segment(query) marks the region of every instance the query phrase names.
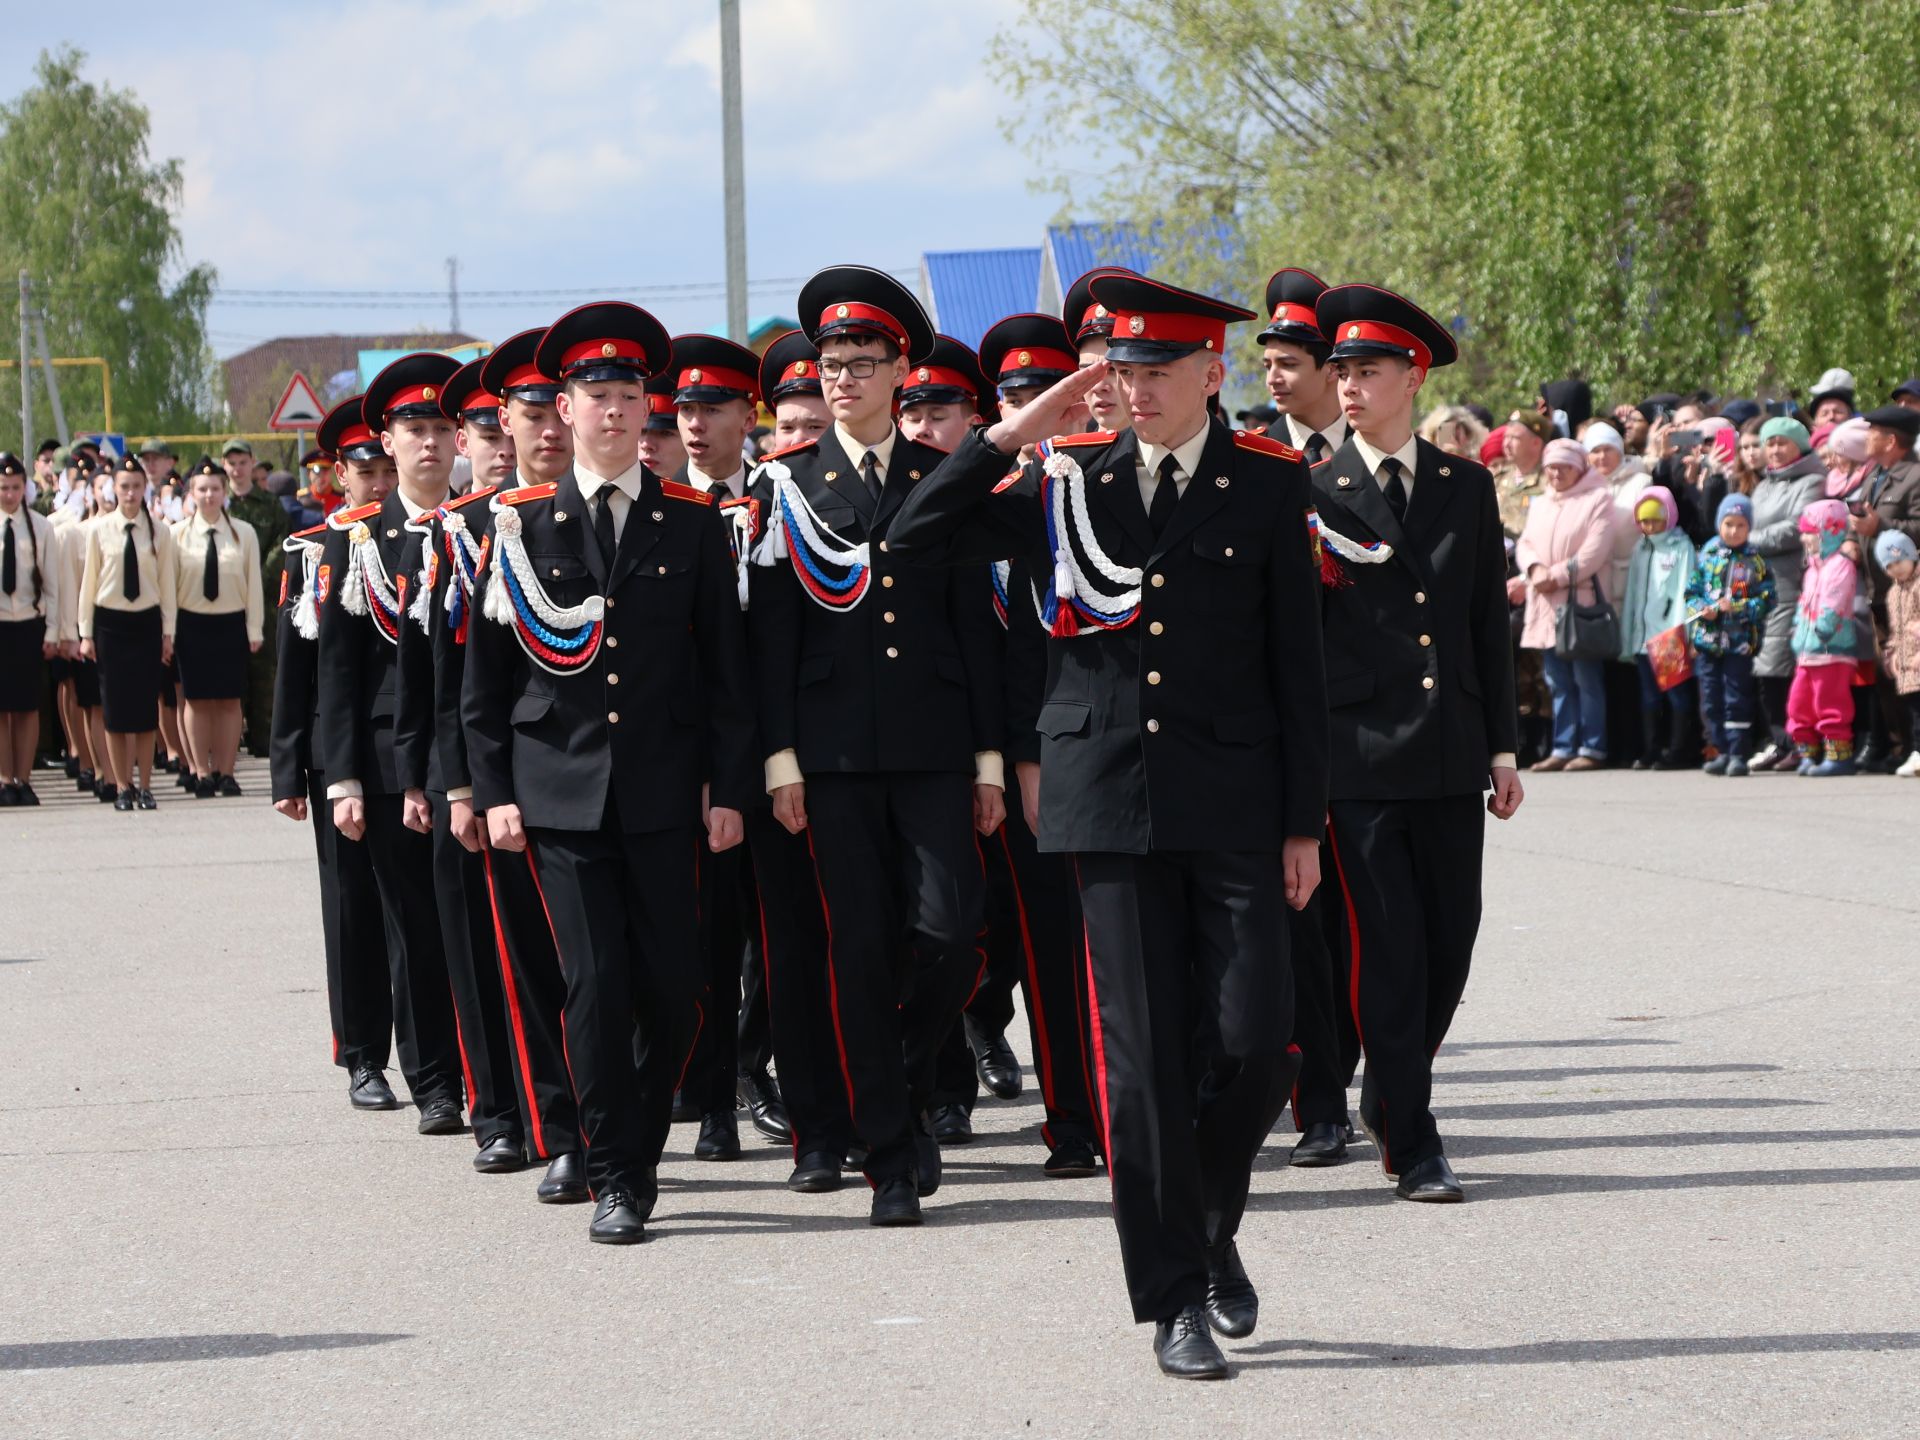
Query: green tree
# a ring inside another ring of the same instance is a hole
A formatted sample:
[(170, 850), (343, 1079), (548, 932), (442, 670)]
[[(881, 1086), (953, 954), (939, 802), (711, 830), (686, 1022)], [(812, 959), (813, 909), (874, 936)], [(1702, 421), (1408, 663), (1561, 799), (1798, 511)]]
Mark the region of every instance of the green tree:
[[(53, 356), (103, 356), (111, 367), (115, 427), (131, 434), (208, 430), (217, 407), (213, 363), (203, 332), (215, 273), (205, 265), (185, 267), (174, 215), (183, 189), (179, 162), (150, 159), (148, 112), (131, 94), (82, 79), (83, 54), (64, 47), (40, 56), (33, 85), (0, 111), (0, 227), (0, 335), (11, 338), (18, 330), (17, 274), (23, 267), (34, 281), (36, 303), (45, 310), (48, 346)], [(103, 418), (98, 374), (86, 369), (62, 369), (59, 379), (68, 423), (76, 429), (96, 428)], [(5, 405), (0, 418), (0, 445), (18, 443), (18, 405)], [(35, 426), (51, 430), (45, 395), (36, 381)]]

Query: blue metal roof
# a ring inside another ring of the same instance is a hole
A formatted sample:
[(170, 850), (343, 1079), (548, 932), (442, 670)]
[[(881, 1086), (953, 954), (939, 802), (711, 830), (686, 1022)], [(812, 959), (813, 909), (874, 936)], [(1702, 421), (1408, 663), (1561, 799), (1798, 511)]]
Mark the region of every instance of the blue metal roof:
[(1121, 265), (1147, 274), (1157, 261), (1157, 252), (1140, 229), (1130, 222), (1084, 223), (1047, 227), (1047, 243), (1064, 288), (1090, 270), (1100, 266)]
[(937, 331), (976, 348), (985, 331), (1005, 316), (1035, 309), (1042, 250), (1038, 247), (1018, 248), (966, 251), (926, 252), (922, 258), (922, 300)]

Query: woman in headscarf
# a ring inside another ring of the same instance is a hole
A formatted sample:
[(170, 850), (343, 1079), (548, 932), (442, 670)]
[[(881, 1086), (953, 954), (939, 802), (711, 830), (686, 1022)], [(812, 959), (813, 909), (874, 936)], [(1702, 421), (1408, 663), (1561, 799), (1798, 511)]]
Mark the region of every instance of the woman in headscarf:
[(1520, 647), (1541, 653), (1552, 702), (1553, 751), (1530, 768), (1537, 771), (1586, 771), (1600, 768), (1607, 756), (1607, 725), (1602, 661), (1564, 657), (1555, 650), (1560, 610), (1577, 596), (1607, 598), (1611, 570), (1613, 501), (1603, 476), (1588, 464), (1587, 453), (1577, 441), (1562, 439), (1549, 442), (1542, 457), (1547, 490), (1532, 503), (1515, 554), (1527, 588), (1527, 607)]

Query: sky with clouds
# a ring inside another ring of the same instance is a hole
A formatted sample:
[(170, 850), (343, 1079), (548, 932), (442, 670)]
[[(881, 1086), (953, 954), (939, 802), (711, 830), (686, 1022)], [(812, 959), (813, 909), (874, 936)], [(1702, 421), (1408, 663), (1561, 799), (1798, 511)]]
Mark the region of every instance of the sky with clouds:
[[(674, 331), (724, 328), (718, 21), (714, 0), (570, 0), (565, 6), (528, 0), (205, 0), (184, 9), (120, 0), (13, 9), (0, 62), (0, 95), (24, 89), (39, 51), (70, 43), (86, 53), (88, 78), (136, 93), (151, 113), (153, 155), (181, 160), (186, 184), (179, 221), (187, 259), (214, 264), (225, 291), (406, 290), (438, 295), (395, 304), (324, 307), (231, 295), (214, 303), (210, 338), (222, 356), (274, 335), (444, 327), (447, 256), (459, 257), (462, 291), (656, 289), (636, 295)], [(1028, 187), (1023, 157), (998, 131), (1003, 98), (984, 62), (995, 29), (1019, 22), (1021, 0), (979, 0), (954, 10), (885, 0), (742, 0), (749, 282), (781, 281), (841, 260), (911, 268), (924, 250), (1035, 244), (1059, 202)], [(463, 329), (490, 340), (550, 320), (575, 299), (488, 300), (471, 293), (461, 306)], [(749, 314), (791, 313), (795, 284), (753, 285)]]

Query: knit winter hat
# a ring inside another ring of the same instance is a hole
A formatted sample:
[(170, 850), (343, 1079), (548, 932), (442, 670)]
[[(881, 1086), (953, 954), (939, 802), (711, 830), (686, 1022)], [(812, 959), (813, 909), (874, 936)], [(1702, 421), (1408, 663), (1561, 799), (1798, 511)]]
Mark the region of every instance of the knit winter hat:
[(1751, 526), (1753, 510), (1750, 496), (1734, 491), (1723, 498), (1716, 512), (1716, 527), (1731, 514), (1738, 514)]
[(1549, 442), (1544, 449), (1542, 462), (1543, 466), (1559, 464), (1571, 467), (1579, 473), (1584, 473), (1589, 466), (1587, 451), (1579, 442), (1566, 439), (1556, 439)]
[(1820, 450), (1830, 439), (1837, 426), (1831, 422), (1827, 422), (1814, 427), (1810, 434), (1808, 449), (1815, 451)]
[(1635, 520), (1642, 521), (1653, 518), (1663, 518), (1669, 531), (1677, 522), (1677, 506), (1671, 491), (1665, 486), (1653, 485), (1644, 490), (1635, 506)]
[(1590, 424), (1581, 436), (1581, 442), (1589, 453), (1599, 448), (1610, 447), (1624, 454), (1624, 442), (1618, 430), (1613, 426), (1603, 421)]
[(1481, 464), (1490, 466), (1502, 456), (1505, 426), (1500, 426), (1493, 429), (1480, 447), (1479, 456)]
[(1761, 428), (1760, 435), (1763, 441), (1779, 436), (1792, 440), (1804, 454), (1810, 449), (1810, 437), (1806, 427), (1799, 421), (1789, 416), (1774, 416), (1766, 421)]
[(1848, 527), (1848, 512), (1845, 504), (1840, 500), (1823, 498), (1809, 503), (1798, 517), (1797, 526), (1802, 533), (1818, 533), (1824, 535), (1844, 535)]
[(1887, 529), (1881, 531), (1874, 541), (1874, 558), (1882, 570), (1889, 570), (1892, 565), (1902, 560), (1920, 561), (1920, 549), (1908, 535), (1897, 530)]
[(1838, 459), (1853, 464), (1864, 463), (1868, 457), (1866, 448), (1870, 424), (1864, 418), (1856, 416), (1835, 427), (1829, 439), (1830, 452)]

